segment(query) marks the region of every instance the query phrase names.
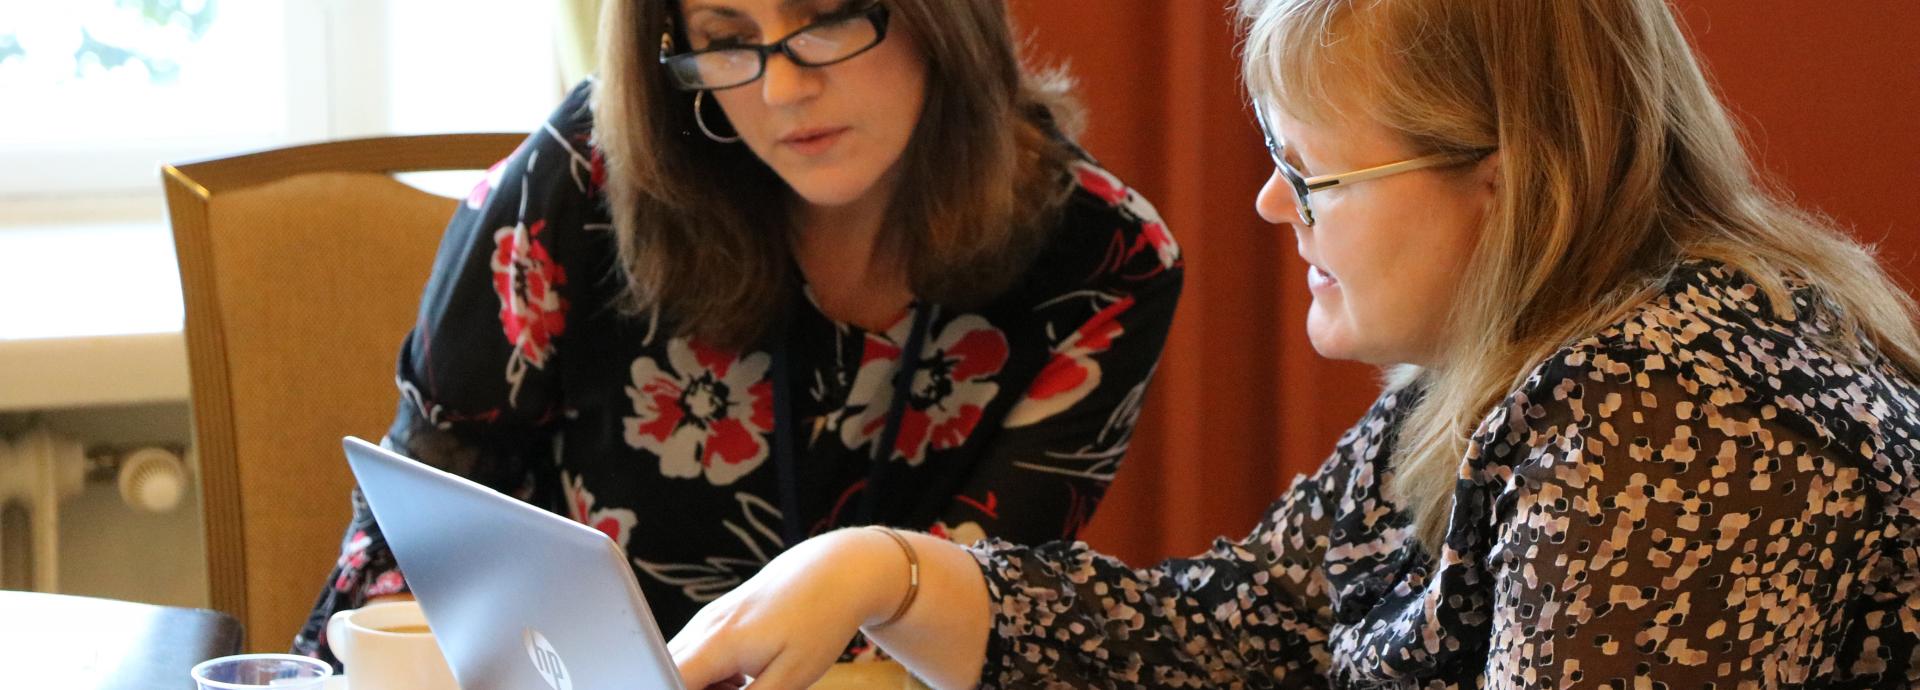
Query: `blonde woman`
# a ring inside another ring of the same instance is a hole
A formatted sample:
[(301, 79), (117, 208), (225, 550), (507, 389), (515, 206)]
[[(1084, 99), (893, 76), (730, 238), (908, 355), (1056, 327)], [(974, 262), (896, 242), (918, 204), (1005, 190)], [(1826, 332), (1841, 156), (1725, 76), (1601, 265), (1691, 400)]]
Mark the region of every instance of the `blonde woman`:
[[(415, 327), (400, 355), (400, 403), (386, 445), (601, 529), (625, 549), (655, 617), (669, 633), (792, 544), (844, 525), (883, 524), (950, 535), (970, 543), (985, 534), (1027, 544), (1069, 537), (1090, 517), (1121, 462), (1182, 287), (1180, 251), (1150, 204), (1090, 160), (1071, 140), (1073, 112), (1062, 78), (1024, 70), (1002, 0), (609, 0), (602, 24), (602, 68), (480, 186), (449, 224)], [(359, 504), (339, 558), (294, 649), (328, 658), (324, 625), (333, 612), (409, 591), (371, 513)]]
[(1920, 347), (1911, 303), (1865, 250), (1813, 215), (1795, 210), (1764, 188), (1667, 6), (1660, 1), (1466, 2), (1455, 0), (1241, 0), (1247, 35), (1244, 73), (1277, 166), (1256, 204), (1260, 214), (1296, 236), (1315, 299), (1306, 327), (1321, 354), (1390, 367), (1390, 386), (1314, 475), (1298, 480), (1247, 538), (1140, 571), (1071, 543), (1026, 548), (989, 540), (971, 548), (869, 528), (825, 535), (787, 553), (754, 580), (702, 611), (671, 645), (692, 688), (752, 676), (769, 689), (800, 688), (834, 657), (837, 634), (860, 627), (936, 687), (1908, 687), (1920, 673), (1920, 521), (1916, 521)]

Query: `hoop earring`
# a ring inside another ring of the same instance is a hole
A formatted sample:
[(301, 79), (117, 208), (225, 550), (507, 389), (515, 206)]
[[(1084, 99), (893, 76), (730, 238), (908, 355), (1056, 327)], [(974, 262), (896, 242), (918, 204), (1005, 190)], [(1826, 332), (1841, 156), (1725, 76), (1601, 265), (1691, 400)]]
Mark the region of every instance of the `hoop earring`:
[(731, 136), (720, 136), (704, 122), (703, 113), (704, 97), (708, 91), (703, 90), (696, 93), (693, 106), (696, 125), (706, 137), (715, 142), (723, 144), (732, 144), (742, 141), (737, 132)]

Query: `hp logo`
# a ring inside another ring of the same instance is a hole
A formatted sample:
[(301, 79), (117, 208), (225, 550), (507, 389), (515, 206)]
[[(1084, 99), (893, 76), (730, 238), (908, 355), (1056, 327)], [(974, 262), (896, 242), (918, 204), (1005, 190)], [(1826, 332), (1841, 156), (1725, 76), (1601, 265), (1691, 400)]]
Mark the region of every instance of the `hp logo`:
[(562, 659), (545, 637), (536, 630), (528, 628), (523, 631), (524, 646), (535, 668), (552, 690), (573, 690), (572, 680)]

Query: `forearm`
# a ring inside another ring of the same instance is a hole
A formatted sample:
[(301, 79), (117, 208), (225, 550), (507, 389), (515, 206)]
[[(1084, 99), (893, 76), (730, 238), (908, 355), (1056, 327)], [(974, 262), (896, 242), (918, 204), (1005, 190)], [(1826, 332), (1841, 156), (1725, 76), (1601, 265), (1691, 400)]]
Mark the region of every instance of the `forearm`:
[(863, 629), (869, 637), (928, 684), (944, 690), (977, 687), (992, 623), (986, 583), (973, 556), (960, 546), (931, 535), (902, 532), (918, 558), (920, 584), (914, 600), (900, 619), (885, 625), (877, 625), (894, 614), (907, 592), (910, 577), (907, 556), (894, 540), (873, 530), (852, 530), (861, 533), (861, 560), (871, 572), (882, 573), (888, 586), (875, 588), (874, 592), (892, 595), (875, 599), (863, 618)]

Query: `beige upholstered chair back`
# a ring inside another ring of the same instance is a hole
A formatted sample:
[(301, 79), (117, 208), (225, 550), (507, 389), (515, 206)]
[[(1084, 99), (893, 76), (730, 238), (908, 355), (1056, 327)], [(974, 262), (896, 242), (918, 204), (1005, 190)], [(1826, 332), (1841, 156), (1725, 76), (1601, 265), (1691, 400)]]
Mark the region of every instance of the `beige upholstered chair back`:
[(205, 531), (212, 605), (245, 623), (249, 651), (284, 651), (298, 629), (339, 553), (339, 540), (349, 517), (351, 480), (339, 443), (344, 434), (379, 439), (395, 411), (394, 369), (399, 346), (411, 326), (442, 230), (459, 202), (399, 183), (392, 172), (481, 169), (508, 155), (524, 134), (477, 134), (379, 138), (318, 144), (166, 167), (163, 176), (184, 289), (194, 420), (206, 516)]

